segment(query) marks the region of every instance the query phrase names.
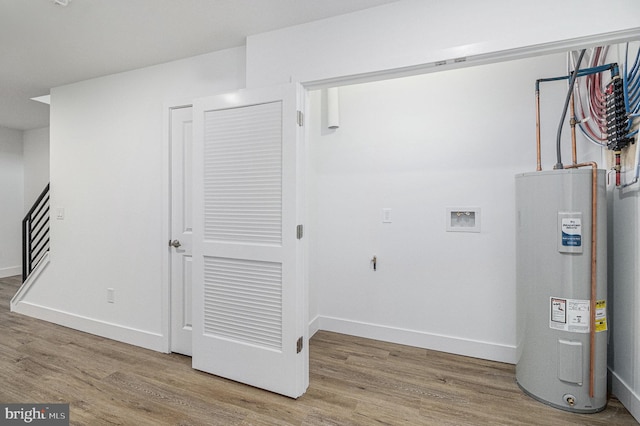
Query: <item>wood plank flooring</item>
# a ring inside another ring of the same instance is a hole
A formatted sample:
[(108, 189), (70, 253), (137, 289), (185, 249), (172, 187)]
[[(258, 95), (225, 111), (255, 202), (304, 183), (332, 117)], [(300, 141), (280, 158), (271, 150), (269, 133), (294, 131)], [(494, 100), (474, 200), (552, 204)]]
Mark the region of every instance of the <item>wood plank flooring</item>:
[(175, 354), (162, 354), (95, 336), (9, 312), (9, 301), (20, 285), (19, 277), (0, 279), (0, 403), (70, 403), (70, 424), (79, 425), (403, 425), (633, 425), (638, 424), (618, 400), (612, 397), (605, 412), (588, 415), (574, 414), (551, 408), (524, 395), (515, 384), (513, 365), (481, 360), (327, 332), (318, 332), (310, 341), (310, 385), (306, 394), (297, 400), (290, 399), (193, 370), (190, 358)]

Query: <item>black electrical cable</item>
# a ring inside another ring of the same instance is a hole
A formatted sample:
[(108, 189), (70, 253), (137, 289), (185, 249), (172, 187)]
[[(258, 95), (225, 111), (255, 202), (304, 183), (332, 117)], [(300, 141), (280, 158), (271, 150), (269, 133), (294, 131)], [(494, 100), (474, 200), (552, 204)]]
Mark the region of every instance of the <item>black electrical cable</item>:
[(571, 78), (569, 84), (569, 88), (565, 102), (563, 112), (559, 124), (557, 132), (556, 151), (557, 158), (557, 162), (553, 169), (563, 169), (563, 166), (561, 158), (561, 138), (563, 125), (565, 119), (575, 83), (578, 76), (578, 71), (582, 60), (587, 49), (583, 49), (577, 61), (575, 69), (571, 75)]

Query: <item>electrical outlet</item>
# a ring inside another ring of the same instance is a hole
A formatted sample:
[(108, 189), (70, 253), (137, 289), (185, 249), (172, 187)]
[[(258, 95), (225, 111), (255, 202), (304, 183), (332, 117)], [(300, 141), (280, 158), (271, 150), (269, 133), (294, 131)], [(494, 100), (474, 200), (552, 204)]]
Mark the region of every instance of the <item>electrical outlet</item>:
[(107, 288), (107, 302), (110, 303), (115, 303), (115, 290), (112, 288)]

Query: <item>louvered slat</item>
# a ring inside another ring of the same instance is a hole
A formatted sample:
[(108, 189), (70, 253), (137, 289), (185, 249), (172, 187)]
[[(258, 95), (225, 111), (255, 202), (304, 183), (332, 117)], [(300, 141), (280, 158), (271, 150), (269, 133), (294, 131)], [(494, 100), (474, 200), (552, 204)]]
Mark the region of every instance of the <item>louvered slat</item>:
[(227, 338), (241, 342), (278, 350), (282, 350), (282, 266), (278, 263), (248, 260), (204, 257), (204, 333), (213, 336)]
[(214, 241), (266, 244), (280, 246), (282, 242), (282, 130), (280, 118), (282, 106), (279, 101), (260, 105), (207, 112), (205, 116), (204, 149), (205, 174), (204, 179), (204, 232), (205, 240)]

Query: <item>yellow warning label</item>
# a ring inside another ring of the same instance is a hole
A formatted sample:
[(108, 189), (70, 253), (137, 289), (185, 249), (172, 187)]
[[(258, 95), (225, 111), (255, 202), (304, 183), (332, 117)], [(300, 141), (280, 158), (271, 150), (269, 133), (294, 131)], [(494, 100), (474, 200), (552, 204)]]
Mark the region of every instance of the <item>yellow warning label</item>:
[(606, 305), (606, 300), (596, 300), (595, 324), (595, 331), (598, 332), (607, 331)]

